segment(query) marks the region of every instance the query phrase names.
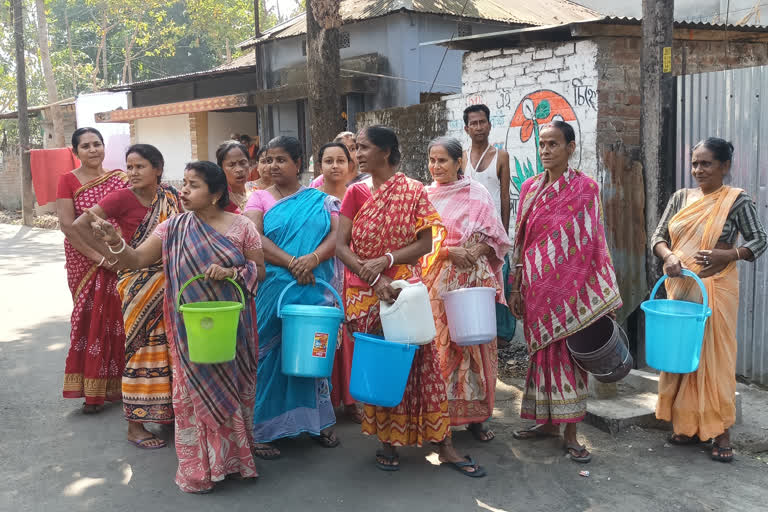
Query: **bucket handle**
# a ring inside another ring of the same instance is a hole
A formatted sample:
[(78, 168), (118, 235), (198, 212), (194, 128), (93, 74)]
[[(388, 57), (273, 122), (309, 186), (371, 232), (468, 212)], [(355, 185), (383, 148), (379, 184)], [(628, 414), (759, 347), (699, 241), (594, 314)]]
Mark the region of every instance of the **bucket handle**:
[[(324, 286), (331, 291), (334, 296), (337, 300), (340, 308), (344, 314), (344, 307), (342, 299), (335, 289), (327, 282), (321, 279), (316, 279), (316, 285), (319, 284)], [(295, 280), (294, 280), (286, 286), (282, 291), (280, 295), (278, 300), (277, 309), (278, 317), (282, 319), (281, 308), (282, 303), (285, 293), (293, 286), (299, 283)]]
[[(683, 269), (681, 274), (693, 278), (697, 283), (701, 289), (703, 301), (702, 304), (702, 312), (703, 316), (707, 317), (711, 314), (709, 310), (708, 301), (708, 295), (703, 282), (695, 273), (687, 269)], [(650, 300), (654, 300), (655, 297), (661, 285), (668, 277), (665, 273), (658, 281), (654, 287), (650, 296)]]
[[(199, 274), (189, 279), (186, 283), (183, 284), (178, 293), (177, 298), (177, 311), (181, 305), (181, 300), (182, 294), (186, 287), (196, 280), (200, 279), (205, 278), (205, 274)], [(240, 294), (241, 298), (241, 303), (245, 309), (245, 299), (244, 294), (241, 288), (237, 282), (231, 278), (226, 278), (225, 280), (230, 282), (236, 287)]]

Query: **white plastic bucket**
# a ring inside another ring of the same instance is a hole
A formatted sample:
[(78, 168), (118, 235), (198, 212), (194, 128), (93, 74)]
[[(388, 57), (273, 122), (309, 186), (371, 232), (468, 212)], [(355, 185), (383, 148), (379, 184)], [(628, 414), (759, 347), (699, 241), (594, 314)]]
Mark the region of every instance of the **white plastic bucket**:
[(496, 336), (496, 310), (495, 303), (496, 289), (488, 287), (473, 287), (447, 292), (442, 296), (446, 312), (451, 340), (457, 344), (462, 346), (484, 344), (492, 341)]

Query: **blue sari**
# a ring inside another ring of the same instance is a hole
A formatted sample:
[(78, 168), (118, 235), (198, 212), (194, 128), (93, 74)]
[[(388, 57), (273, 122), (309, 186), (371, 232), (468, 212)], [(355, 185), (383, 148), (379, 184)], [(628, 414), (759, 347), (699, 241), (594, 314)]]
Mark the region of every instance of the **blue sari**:
[[(254, 413), (254, 442), (267, 443), (277, 439), (296, 436), (304, 432), (315, 435), (336, 422), (331, 400), (328, 378), (303, 378), (284, 375), (281, 370), (282, 336), (282, 321), (277, 316), (277, 302), (281, 291), (295, 279), (286, 268), (266, 263), (266, 276), (257, 293), (255, 301), (258, 321), (259, 352), (256, 399)], [(303, 188), (294, 194), (279, 201), (264, 216), (264, 235), (288, 254), (299, 256), (312, 253), (330, 232), (330, 220), (331, 202), (326, 194), (316, 189)], [(292, 286), (283, 299), (284, 304), (331, 305), (333, 300), (322, 286)], [(315, 278), (330, 282), (334, 275), (333, 259), (322, 262), (314, 271)]]

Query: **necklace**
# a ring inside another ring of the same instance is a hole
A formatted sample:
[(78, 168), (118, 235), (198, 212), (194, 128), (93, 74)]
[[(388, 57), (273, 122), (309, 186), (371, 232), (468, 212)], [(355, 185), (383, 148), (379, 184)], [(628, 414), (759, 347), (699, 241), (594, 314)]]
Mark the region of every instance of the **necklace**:
[(275, 184), (273, 184), (273, 186), (278, 193), (279, 193), (281, 198), (284, 198), (285, 196), (281, 191), (277, 185)]

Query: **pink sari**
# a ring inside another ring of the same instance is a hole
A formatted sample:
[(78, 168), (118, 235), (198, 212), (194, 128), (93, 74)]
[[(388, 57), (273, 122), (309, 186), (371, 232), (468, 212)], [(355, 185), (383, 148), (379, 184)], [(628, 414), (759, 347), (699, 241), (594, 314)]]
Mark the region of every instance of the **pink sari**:
[(493, 412), (498, 364), (497, 344), (495, 339), (490, 343), (462, 348), (451, 341), (445, 307), (441, 297), (445, 292), (472, 287), (488, 287), (496, 289), (496, 302), (506, 304), (503, 292), (502, 269), (504, 257), (511, 245), (488, 191), (480, 184), (465, 178), (447, 185), (433, 184), (427, 188), (428, 196), (440, 215), (447, 230), (447, 237), (443, 244), (447, 247), (461, 247), (468, 248), (483, 243), (491, 247), (491, 254), (481, 257), (474, 267), (466, 269), (459, 268), (447, 257), (441, 256), (423, 279), (429, 288), (432, 308), (437, 330), (436, 344), (441, 374), (446, 382), (452, 426), (480, 423), (488, 419)]
[(546, 187), (548, 174), (544, 173), (528, 180), (522, 186), (517, 221), (514, 261), (523, 265), (523, 278), (521, 288), (524, 304), (524, 328), (531, 358), (520, 416), (542, 423), (580, 422), (586, 413), (587, 383), (585, 371), (576, 370), (565, 342), (568, 336), (583, 329), (622, 305), (614, 270), (606, 241), (598, 184), (580, 172), (570, 169), (555, 182)]
[[(71, 319), (71, 344), (66, 361), (63, 394), (65, 398), (85, 398), (85, 403), (91, 405), (101, 405), (108, 401), (120, 400), (122, 376), (124, 365), (125, 336), (121, 300), (116, 288), (117, 274), (98, 266), (75, 249), (69, 242), (64, 240), (68, 281), (74, 303), (74, 307)], [(123, 188), (127, 185), (127, 178), (121, 170), (114, 170), (80, 187), (73, 197), (76, 218), (112, 191)]]

